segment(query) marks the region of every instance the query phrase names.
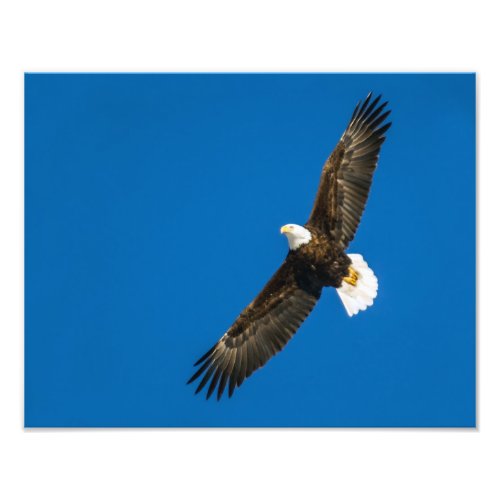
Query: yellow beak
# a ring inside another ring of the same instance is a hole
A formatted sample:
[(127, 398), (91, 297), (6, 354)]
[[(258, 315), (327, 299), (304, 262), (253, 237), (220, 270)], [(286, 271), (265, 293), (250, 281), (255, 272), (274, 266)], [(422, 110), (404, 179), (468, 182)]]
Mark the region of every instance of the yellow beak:
[(282, 234), (284, 234), (290, 231), (290, 227), (287, 225), (281, 227), (280, 232)]

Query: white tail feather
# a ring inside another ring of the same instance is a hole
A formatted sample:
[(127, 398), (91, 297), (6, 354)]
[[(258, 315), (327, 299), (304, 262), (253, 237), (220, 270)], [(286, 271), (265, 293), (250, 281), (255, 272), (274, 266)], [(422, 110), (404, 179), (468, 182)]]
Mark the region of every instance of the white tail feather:
[(337, 288), (339, 296), (347, 312), (350, 317), (372, 305), (374, 300), (377, 295), (378, 285), (378, 281), (373, 271), (369, 268), (361, 254), (348, 254), (352, 262), (352, 267), (358, 276), (356, 284), (352, 285), (343, 280), (341, 287)]

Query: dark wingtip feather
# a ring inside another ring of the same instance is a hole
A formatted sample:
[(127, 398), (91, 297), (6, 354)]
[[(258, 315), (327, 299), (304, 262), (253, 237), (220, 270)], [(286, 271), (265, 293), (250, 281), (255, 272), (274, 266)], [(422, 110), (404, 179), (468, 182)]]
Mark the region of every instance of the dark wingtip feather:
[(215, 345), (199, 359), (195, 362), (193, 366), (197, 366), (204, 361), (212, 354), (216, 347), (216, 345)]
[(203, 378), (199, 384), (195, 392), (195, 394), (197, 394), (203, 389), (210, 378), (215, 368), (213, 365), (212, 365), (205, 374)]
[(217, 400), (221, 400), (220, 399), (224, 392), (229, 376), (229, 374), (227, 370), (227, 365), (223, 372), (219, 385), (217, 396)]
[(389, 110), (379, 116), (369, 124), (371, 130), (376, 132), (379, 133), (379, 125), (381, 125), (389, 115), (392, 112)]
[(355, 108), (349, 123), (350, 126), (354, 125), (354, 123), (364, 123), (368, 124), (372, 121), (377, 118), (377, 117), (388, 103), (388, 100), (382, 104), (377, 108), (378, 104), (382, 98), (382, 94), (379, 94), (376, 98), (372, 100), (373, 94), (371, 90), (367, 96), (364, 100), (358, 102)]
[(214, 391), (221, 375), (221, 371), (219, 367), (213, 376), (211, 383), (207, 392), (206, 398), (207, 400), (210, 398)]
[(365, 112), (363, 118), (365, 120), (367, 120), (370, 115), (370, 114), (376, 106), (380, 100), (381, 99), (381, 95), (380, 95), (374, 99), (368, 107)]
[(376, 130), (378, 131), (375, 132), (381, 136), (391, 127), (392, 123), (393, 122), (388, 122), (383, 126)]
[(215, 369), (215, 365), (212, 364), (208, 369), (200, 383), (195, 392), (195, 394), (197, 394), (201, 391), (208, 381), (212, 375)]
[(364, 121), (367, 125), (371, 126), (373, 122), (381, 113), (386, 106), (387, 106), (388, 102), (386, 101), (376, 108), (375, 109), (370, 106), (369, 111), (368, 109), (365, 115), (364, 120)]
[(362, 117), (369, 103), (371, 98), (372, 92), (370, 92), (365, 100), (358, 113), (358, 117)]
[(193, 382), (195, 380), (207, 369), (211, 362), (210, 358), (209, 360), (207, 360), (199, 370), (197, 370), (195, 374), (187, 381), (187, 384), (189, 384)]
[(358, 101), (351, 117), (350, 122), (353, 122), (355, 119), (357, 115), (357, 113), (361, 104), (361, 101)]

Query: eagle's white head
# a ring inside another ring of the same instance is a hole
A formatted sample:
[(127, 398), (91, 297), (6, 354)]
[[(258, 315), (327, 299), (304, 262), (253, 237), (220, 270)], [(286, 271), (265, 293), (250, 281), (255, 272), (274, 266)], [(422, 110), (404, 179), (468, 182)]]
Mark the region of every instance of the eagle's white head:
[(282, 226), (280, 232), (286, 236), (288, 240), (290, 250), (296, 250), (301, 246), (308, 243), (311, 240), (312, 236), (309, 230), (302, 226), (295, 224), (287, 224)]

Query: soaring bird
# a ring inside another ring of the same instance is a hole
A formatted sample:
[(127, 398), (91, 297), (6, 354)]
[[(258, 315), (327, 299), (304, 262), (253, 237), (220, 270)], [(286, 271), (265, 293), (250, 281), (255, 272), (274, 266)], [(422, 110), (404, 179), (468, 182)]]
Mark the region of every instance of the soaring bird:
[(256, 298), (244, 309), (233, 324), (213, 347), (194, 364), (200, 367), (187, 383), (202, 377), (195, 393), (200, 392), (208, 383), (207, 400), (217, 388), (218, 401), (228, 386), (228, 397), (256, 370), (261, 367), (287, 344), (319, 300), (324, 287), (335, 287), (348, 314), (352, 316), (372, 305), (378, 289), (378, 279), (360, 254), (347, 254), (346, 250), (354, 236), (364, 210), (382, 144), (392, 122), (384, 123), (391, 111), (385, 111), (387, 101), (379, 105), (381, 96), (373, 99), (371, 92), (364, 101), (358, 103), (344, 133), (323, 166), (317, 195), (308, 221), (305, 225), (287, 224), (281, 227), (281, 231), (288, 239), (289, 251), (283, 263)]

